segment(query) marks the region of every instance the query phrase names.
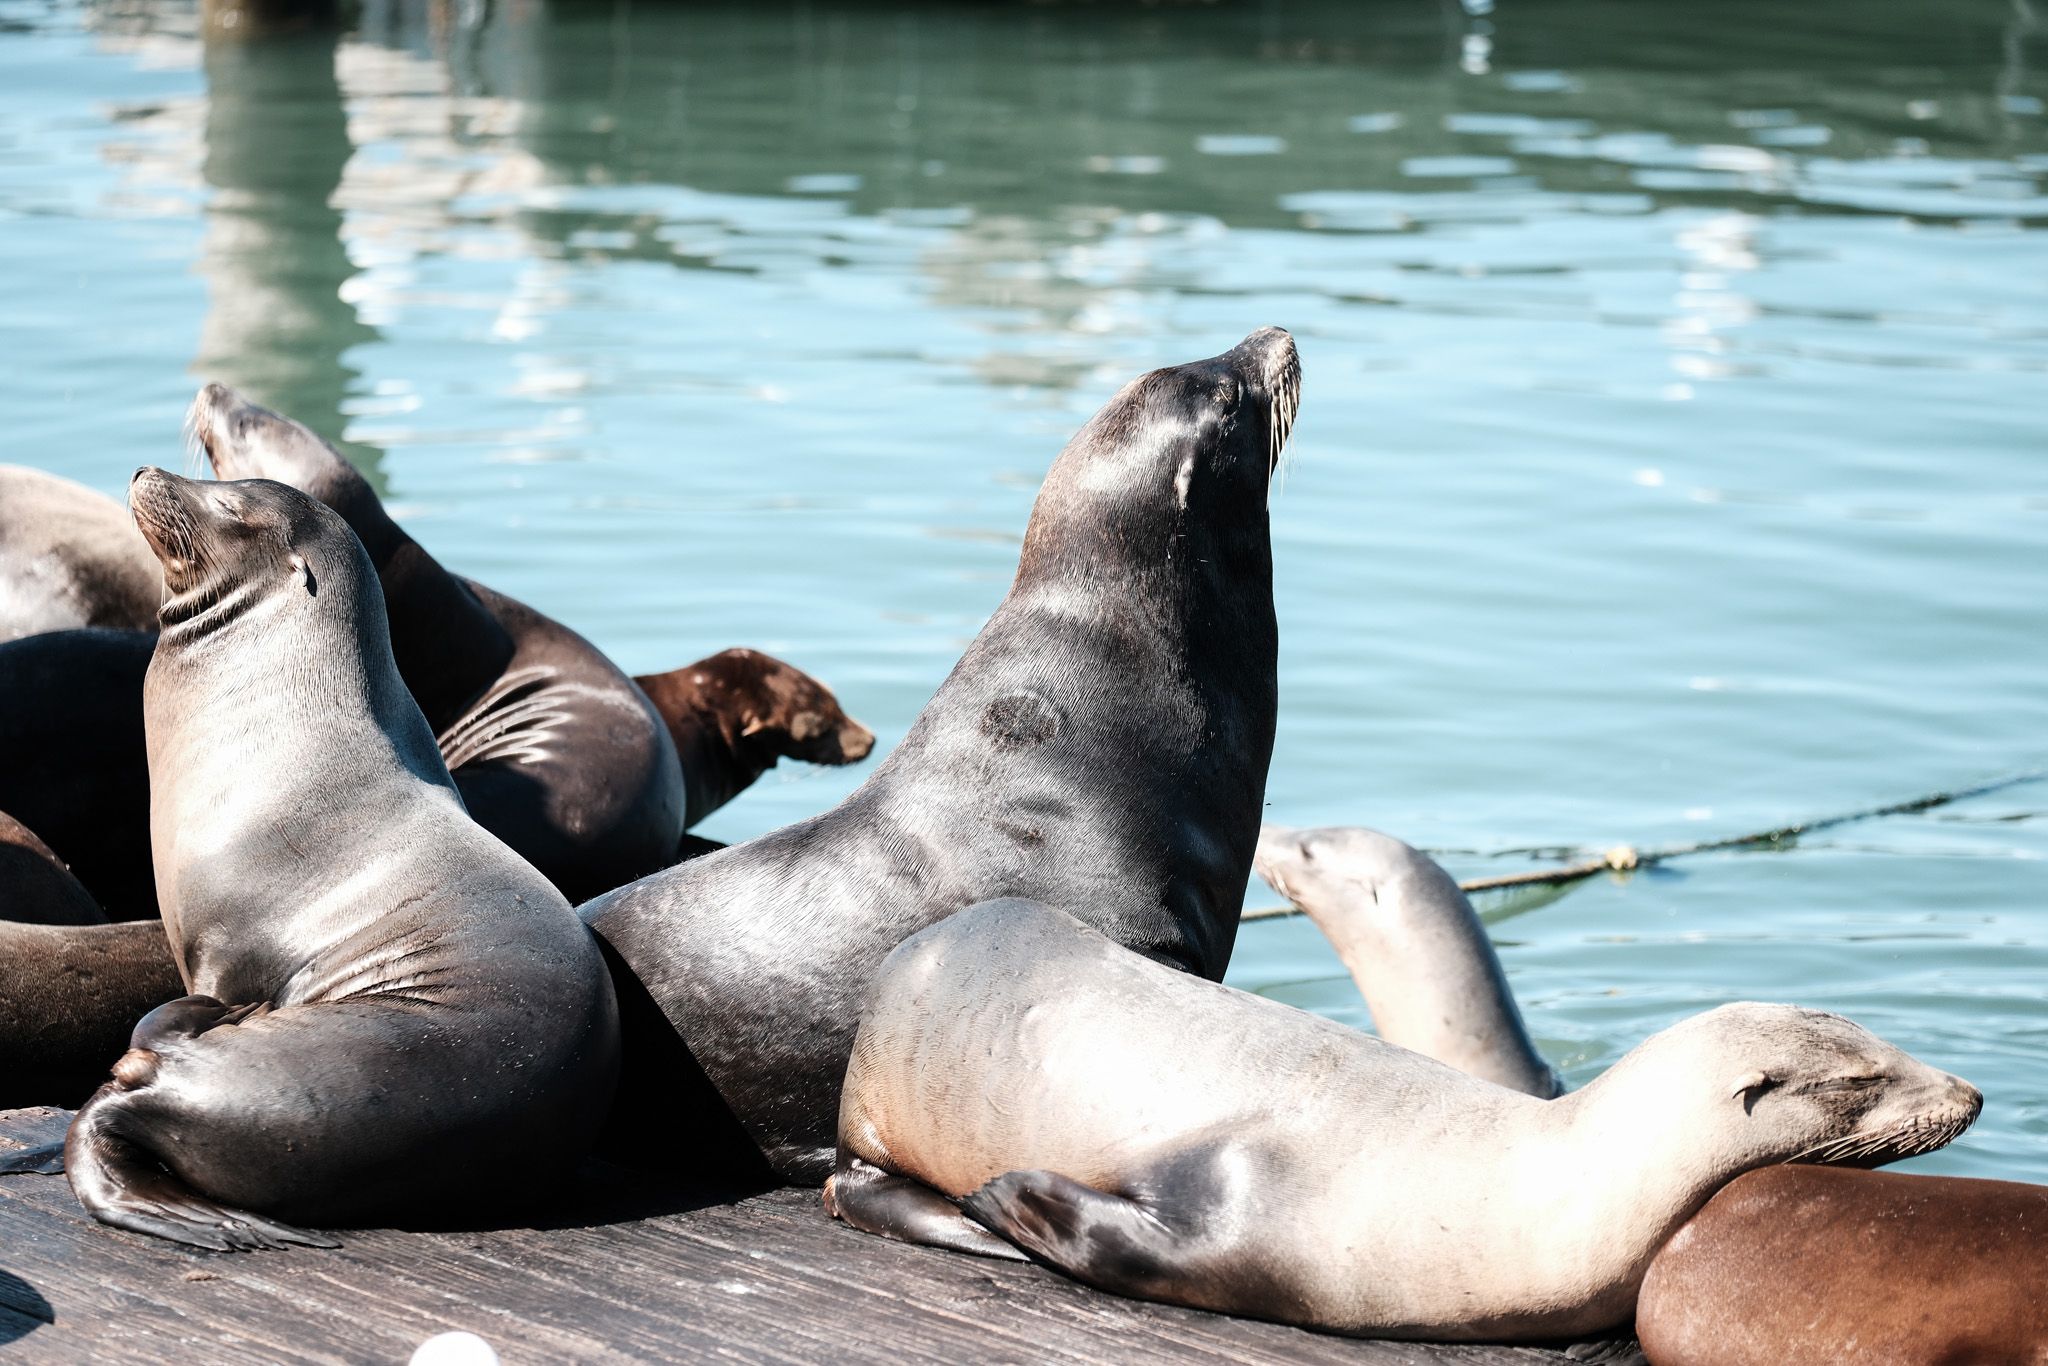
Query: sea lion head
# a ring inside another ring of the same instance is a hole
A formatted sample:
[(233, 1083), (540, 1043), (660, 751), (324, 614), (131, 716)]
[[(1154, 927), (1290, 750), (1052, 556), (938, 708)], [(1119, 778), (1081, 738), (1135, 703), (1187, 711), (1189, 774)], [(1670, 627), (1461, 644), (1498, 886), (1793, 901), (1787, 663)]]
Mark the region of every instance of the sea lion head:
[(1938, 1149), (1965, 1131), (1981, 1111), (1982, 1094), (1966, 1081), (1923, 1063), (1838, 1014), (1791, 1006), (1742, 1003), (1720, 1007), (1673, 1028), (1695, 1035), (1712, 1060), (1702, 1080), (1718, 1089), (1713, 1099), (1745, 1132), (1748, 1147), (1765, 1162), (1789, 1161), (1873, 1167)]
[(846, 714), (833, 693), (813, 676), (757, 649), (731, 648), (667, 674), (638, 679), (672, 729), (695, 719), (690, 713), (710, 712), (732, 725), (736, 741), (757, 752), (766, 768), (784, 757), (822, 765), (846, 765), (862, 760), (871, 752), (875, 738), (872, 731)]
[[(206, 457), (216, 477), (223, 480), (269, 479), (301, 491), (336, 511), (367, 541), (375, 541), (386, 522), (375, 494), (361, 473), (331, 446), (304, 425), (254, 403), (227, 386), (216, 382), (201, 387), (186, 418), (189, 433)], [(380, 548), (371, 544), (372, 558), (378, 558)]]
[(1377, 901), (1379, 885), (1414, 851), (1394, 838), (1363, 827), (1338, 827), (1295, 829), (1268, 824), (1261, 827), (1254, 863), (1256, 873), (1280, 894), (1305, 909), (1321, 909)]
[(166, 594), (158, 618), (167, 629), (204, 616), (215, 624), (266, 601), (312, 601), (340, 589), (345, 595), (368, 569), (361, 547), (339, 517), (297, 490), (271, 481), (197, 482), (151, 466), (133, 475), (129, 498), (132, 517), (163, 567)]
[(1205, 565), (1226, 576), (1257, 567), (1240, 561), (1249, 554), (1271, 575), (1265, 497), (1299, 407), (1302, 371), (1293, 339), (1281, 328), (1265, 326), (1220, 356), (1149, 372), (1126, 385), (1068, 444), (1052, 467), (1036, 502), (1020, 561), (1020, 582), (1054, 567), (1088, 568), (1103, 561)]

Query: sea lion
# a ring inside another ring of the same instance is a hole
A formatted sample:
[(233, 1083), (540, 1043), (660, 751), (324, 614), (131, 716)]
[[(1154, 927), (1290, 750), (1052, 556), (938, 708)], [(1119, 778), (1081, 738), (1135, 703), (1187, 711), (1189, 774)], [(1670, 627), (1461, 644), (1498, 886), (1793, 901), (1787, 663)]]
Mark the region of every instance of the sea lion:
[(92, 925), (105, 923), (106, 918), (98, 904), (58, 858), (34, 832), (4, 811), (0, 811), (0, 922), (45, 925)]
[(634, 676), (633, 682), (646, 694), (662, 717), (680, 757), (687, 797), (684, 825), (691, 826), (732, 799), (785, 757), (822, 765), (845, 765), (864, 759), (874, 747), (874, 732), (847, 716), (830, 690), (813, 677), (763, 652), (733, 647), (666, 674)]
[(1973, 1366), (2048, 1366), (2048, 1187), (2012, 1182), (1799, 1166), (1754, 1171), (1727, 1185), (1677, 1232), (1649, 1266), (1635, 1315), (1638, 1339), (1654, 1366), (1780, 1366), (1784, 1363), (1853, 1361), (1862, 1366), (1928, 1366), (1932, 1363), (1969, 1363)]
[(37, 634), (0, 643), (0, 807), (39, 835), (112, 919), (137, 919), (156, 915), (156, 896), (148, 833), (149, 786), (143, 730), (142, 686), (155, 643), (153, 634), (127, 630), (79, 629)]
[(185, 993), (160, 920), (104, 924), (0, 924), (0, 1109), (45, 1104), (76, 1106), (100, 1085), (125, 1047), (134, 1024), (154, 1008)]
[(393, 663), (373, 565), (343, 520), (308, 496), (267, 480), (205, 485), (147, 468), (134, 477), (131, 509), (164, 567), (167, 595), (145, 693), (153, 840), (165, 929), (190, 994), (157, 1007), (136, 1026), (130, 1048), (70, 1126), (62, 1157), (76, 1195), (99, 1221), (216, 1251), (330, 1241), (278, 1220), (348, 1223), (395, 1215), (411, 1219), (503, 1195), (531, 1173), (576, 1161), (600, 1121), (616, 1077), (616, 1009), (601, 955), (560, 894), (537, 870), (468, 818), (429, 728)]
[(383, 588), (393, 650), (402, 676), (424, 712), (471, 815), (518, 850), (576, 902), (669, 865), (684, 827), (685, 790), (676, 752), (662, 718), (631, 680), (583, 637), (515, 600), (448, 572), (390, 519), (367, 479), (325, 441), (295, 421), (251, 403), (223, 385), (209, 383), (197, 394), (190, 427), (219, 478), (271, 478), (311, 495), (342, 516), (367, 549)]
[(1454, 879), (1428, 856), (1394, 838), (1360, 826), (1299, 830), (1270, 825), (1262, 828), (1254, 866), (1261, 877), (1310, 916), (1328, 938), (1365, 999), (1379, 1037), (1478, 1077), (1546, 1100), (1562, 1094), (1565, 1085), (1532, 1044), (1497, 955), (1479, 917)]
[(23, 467), (0, 464), (0, 642), (43, 632), (84, 627), (152, 629), (163, 584), (157, 563), (118, 501), (59, 476)]
[(95, 900), (32, 830), (0, 812), (0, 1109), (42, 1104), (76, 1105), (104, 1079), (136, 1019), (183, 991), (160, 922), (109, 924)]
[(876, 976), (847, 1072), (828, 1210), (858, 1228), (963, 1251), (1015, 1255), (1014, 1249), (1103, 1290), (1350, 1334), (1515, 1341), (1597, 1332), (1629, 1318), (1644, 1269), (1668, 1235), (1733, 1175), (1769, 1163), (1843, 1156), (1879, 1163), (1941, 1146), (1975, 1119), (1982, 1096), (1840, 1017), (1788, 1006), (1730, 1004), (1683, 1021), (1645, 1041), (1582, 1091), (1548, 1102), (1513, 1092), (1305, 1011), (1172, 970), (1122, 948), (1060, 909), (1009, 899), (977, 905), (903, 943)]
[[(830, 1172), (838, 1091), (867, 983), (887, 953), (906, 936), (978, 898), (1024, 893), (1079, 907), (1120, 942), (1192, 973), (1219, 978), (1228, 960), (1255, 840), (1274, 728), (1276, 648), (1266, 490), (1298, 403), (1300, 368), (1291, 337), (1268, 327), (1219, 357), (1153, 372), (1129, 384), (1066, 445), (1038, 494), (1010, 592), (887, 762), (835, 810), (656, 875), (587, 904), (581, 914), (608, 943), (627, 1021), (626, 1077), (614, 1136), (690, 1134), (690, 1168), (715, 1170), (765, 1157), (782, 1179), (819, 1182)], [(744, 1135), (702, 1121), (721, 1101)]]

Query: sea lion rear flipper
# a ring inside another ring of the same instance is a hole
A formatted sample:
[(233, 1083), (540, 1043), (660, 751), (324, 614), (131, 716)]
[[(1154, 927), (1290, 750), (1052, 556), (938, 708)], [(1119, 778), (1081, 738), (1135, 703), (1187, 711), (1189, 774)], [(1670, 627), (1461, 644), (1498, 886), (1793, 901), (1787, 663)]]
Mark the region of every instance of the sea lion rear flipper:
[(1013, 1243), (1035, 1259), (1101, 1289), (1137, 1296), (1147, 1296), (1160, 1282), (1174, 1278), (1185, 1259), (1180, 1237), (1143, 1204), (1122, 1196), (1103, 1192), (1052, 1171), (1014, 1171), (993, 1179), (960, 1203), (966, 1217)]
[(828, 1182), (824, 1197), (828, 1212), (852, 1226), (871, 1234), (973, 1255), (1022, 1261), (1025, 1256), (1002, 1240), (968, 1220), (954, 1204), (936, 1190), (910, 1178), (885, 1171), (858, 1159), (843, 1163)]
[(64, 1170), (64, 1146), (61, 1142), (8, 1151), (0, 1154), (0, 1175), (37, 1174), (62, 1174)]
[(119, 1228), (209, 1250), (225, 1252), (283, 1248), (294, 1244), (326, 1248), (341, 1246), (332, 1239), (210, 1201), (156, 1163), (145, 1150), (111, 1132), (110, 1111), (117, 1115), (121, 1094), (110, 1085), (81, 1111), (67, 1145), (71, 1184), (82, 1205), (97, 1220)]

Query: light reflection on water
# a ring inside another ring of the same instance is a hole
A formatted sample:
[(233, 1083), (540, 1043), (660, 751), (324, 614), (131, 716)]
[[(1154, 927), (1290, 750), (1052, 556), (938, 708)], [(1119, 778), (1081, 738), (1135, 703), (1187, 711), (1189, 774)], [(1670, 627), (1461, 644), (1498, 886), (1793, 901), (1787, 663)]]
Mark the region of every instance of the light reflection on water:
[[(350, 35), (207, 49), (191, 8), (137, 3), (55, 8), (0, 0), (0, 317), (12, 458), (117, 489), (138, 462), (180, 463), (176, 426), (199, 372), (244, 386), (345, 442), (443, 559), (574, 623), (637, 671), (750, 642), (819, 672), (891, 743), (1002, 593), (1037, 479), (1067, 434), (1130, 374), (1218, 350), (1268, 321), (1295, 330), (1307, 373), (1292, 462), (1273, 507), (1283, 636), (1283, 711), (1270, 810), (1287, 823), (1363, 821), (1454, 850), (1676, 842), (1869, 805), (2040, 763), (2044, 720), (2048, 153), (2041, 19), (2027, 2), (1685, 9), (1589, 0), (1526, 7), (1352, 6), (682, 9), (511, 3), (489, 9), (373, 3)], [(1781, 854), (1723, 854), (1584, 888), (1495, 924), (1534, 1030), (1578, 1081), (1680, 1014), (1731, 998), (1795, 999), (1842, 1010), (1988, 1090), (1985, 1120), (1929, 1168), (2048, 1179), (2048, 830), (2039, 783), (1932, 813), (1830, 831)], [(1232, 979), (1350, 1020), (1364, 1017), (1328, 949), (1298, 920), (1247, 929)], [(735, 839), (828, 805), (860, 774), (777, 773), (706, 829)], [(1514, 866), (1465, 853), (1461, 873)]]

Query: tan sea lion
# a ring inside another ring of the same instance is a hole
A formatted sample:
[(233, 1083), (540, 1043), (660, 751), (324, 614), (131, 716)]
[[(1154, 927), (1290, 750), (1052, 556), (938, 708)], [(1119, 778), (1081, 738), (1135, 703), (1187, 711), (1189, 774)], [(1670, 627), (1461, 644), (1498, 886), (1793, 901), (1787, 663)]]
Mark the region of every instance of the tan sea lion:
[(981, 903), (907, 940), (885, 962), (872, 986), (843, 1091), (838, 1162), (825, 1201), (835, 1215), (871, 1232), (975, 1253), (1028, 1256), (1104, 1290), (1357, 1335), (1519, 1341), (1595, 1332), (1629, 1319), (1644, 1270), (1668, 1236), (1730, 1178), (1763, 1164), (1844, 1156), (1880, 1163), (1942, 1146), (1976, 1118), (1980, 1094), (1837, 1016), (1775, 1004), (1724, 1005), (1653, 1035), (1580, 1092), (1547, 1101), (1507, 1090), (1316, 1015), (1167, 968), (1122, 948), (1060, 909), (1016, 900)]
[(163, 584), (156, 560), (118, 501), (54, 474), (18, 466), (0, 465), (0, 642), (49, 631), (79, 628), (153, 629)]
[(1487, 1080), (1545, 1099), (1564, 1093), (1564, 1083), (1531, 1043), (1498, 957), (1481, 921), (1455, 880), (1428, 856), (1394, 838), (1361, 826), (1302, 830), (1263, 826), (1254, 866), (1261, 877), (1310, 916), (1328, 938), (1365, 998), (1379, 1037)]
[(2013, 1182), (1800, 1166), (1769, 1168), (1740, 1177), (1719, 1192), (1674, 1235), (1650, 1265), (1636, 1310), (1636, 1334), (1654, 1366), (1784, 1366), (1788, 1363), (1856, 1362), (1858, 1366), (2048, 1366), (2048, 1187)]

